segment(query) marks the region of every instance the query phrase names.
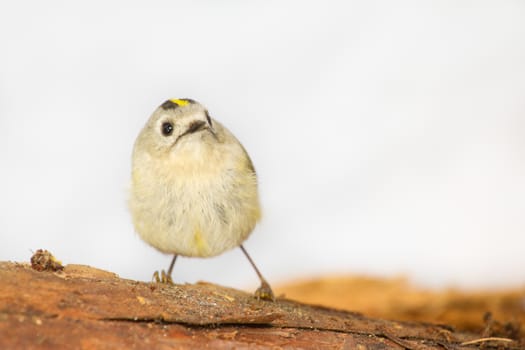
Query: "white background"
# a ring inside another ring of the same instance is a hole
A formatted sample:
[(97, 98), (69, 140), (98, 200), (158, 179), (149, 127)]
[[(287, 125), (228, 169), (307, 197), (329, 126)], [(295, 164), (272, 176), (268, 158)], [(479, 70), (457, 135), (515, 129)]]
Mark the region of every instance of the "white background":
[[(267, 278), (274, 283), (325, 274), (405, 275), (424, 286), (493, 287), (523, 285), (525, 277), (525, 2), (517, 1), (384, 1), (140, 1), (20, 1), (0, 4), (0, 260), (28, 261), (32, 250), (47, 248), (65, 263), (82, 263), (116, 272), (126, 278), (149, 280), (153, 271), (167, 267), (171, 258), (144, 244), (133, 231), (126, 205), (132, 143), (151, 112), (168, 97), (189, 97), (201, 102), (240, 139), (251, 155), (259, 175), (265, 217), (245, 245)], [(258, 280), (238, 248), (215, 259), (179, 259), (175, 269), (176, 282), (206, 280), (236, 287), (256, 287)]]

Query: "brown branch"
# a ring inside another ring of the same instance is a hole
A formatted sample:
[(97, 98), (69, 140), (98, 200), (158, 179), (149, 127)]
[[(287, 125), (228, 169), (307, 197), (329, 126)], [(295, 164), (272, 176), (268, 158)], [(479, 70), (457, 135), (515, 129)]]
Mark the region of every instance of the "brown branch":
[[(450, 327), (412, 322), (398, 322), (369, 318), (357, 313), (303, 304), (278, 297), (277, 302), (260, 301), (248, 293), (207, 283), (176, 285), (162, 285), (122, 279), (112, 273), (85, 266), (67, 265), (63, 270), (38, 272), (27, 264), (0, 262), (0, 349), (23, 348), (57, 349), (64, 348), (198, 348), (206, 346), (217, 349), (238, 347), (263, 348), (283, 347), (298, 348), (353, 348), (382, 349), (386, 347), (394, 349), (452, 349), (463, 344), (477, 349), (476, 335), (462, 332), (454, 332)], [(507, 349), (518, 349), (518, 343), (506, 343)]]

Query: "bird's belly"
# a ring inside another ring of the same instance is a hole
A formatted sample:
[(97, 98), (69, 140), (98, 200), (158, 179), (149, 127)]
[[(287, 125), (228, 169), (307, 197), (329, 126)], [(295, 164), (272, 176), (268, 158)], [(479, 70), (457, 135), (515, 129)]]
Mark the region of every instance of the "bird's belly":
[[(214, 256), (238, 246), (246, 239), (253, 229), (260, 216), (256, 188), (247, 193), (233, 190), (235, 188), (218, 185), (214, 186), (207, 183), (198, 183), (194, 182), (185, 186), (166, 188), (156, 191), (154, 196), (146, 196), (138, 200), (131, 201), (135, 227), (142, 239), (162, 252), (195, 257), (205, 257)], [(133, 209), (133, 202), (138, 203), (140, 208)]]

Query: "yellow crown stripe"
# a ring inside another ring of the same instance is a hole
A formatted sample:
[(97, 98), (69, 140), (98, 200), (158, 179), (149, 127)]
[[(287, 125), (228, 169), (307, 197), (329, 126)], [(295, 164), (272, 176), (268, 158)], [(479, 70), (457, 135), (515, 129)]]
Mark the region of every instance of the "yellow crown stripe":
[(190, 102), (186, 100), (178, 99), (170, 99), (170, 101), (176, 104), (181, 107), (188, 105)]

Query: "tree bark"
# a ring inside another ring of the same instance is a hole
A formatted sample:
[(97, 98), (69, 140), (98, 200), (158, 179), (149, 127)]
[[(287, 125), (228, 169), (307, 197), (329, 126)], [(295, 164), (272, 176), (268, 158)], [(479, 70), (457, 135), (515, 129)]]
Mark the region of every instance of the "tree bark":
[(64, 268), (39, 268), (38, 264), (0, 262), (0, 349), (131, 349), (190, 349), (207, 347), (216, 349), (237, 348), (263, 349), (270, 348), (343, 349), (443, 349), (496, 348), (503, 345), (508, 349), (520, 349), (519, 342), (499, 339), (481, 340), (479, 335), (456, 331), (449, 326), (412, 322), (400, 322), (369, 318), (357, 313), (304, 304), (281, 298), (274, 302), (258, 300), (248, 293), (207, 283), (176, 285), (167, 285), (122, 279), (112, 273), (81, 265), (68, 265)]

